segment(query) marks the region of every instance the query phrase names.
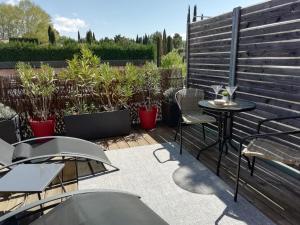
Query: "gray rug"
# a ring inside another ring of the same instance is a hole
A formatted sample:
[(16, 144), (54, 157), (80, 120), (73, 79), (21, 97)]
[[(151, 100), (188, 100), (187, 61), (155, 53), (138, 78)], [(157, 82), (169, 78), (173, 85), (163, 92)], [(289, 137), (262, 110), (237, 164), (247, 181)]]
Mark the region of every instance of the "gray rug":
[(79, 182), (79, 189), (100, 188), (128, 191), (139, 195), (143, 201), (159, 215), (171, 225), (199, 225), (222, 224), (234, 225), (237, 224), (273, 224), (270, 220), (246, 200), (240, 196), (236, 204), (233, 200), (233, 191), (217, 176), (194, 158), (188, 153), (184, 151), (182, 157), (179, 153), (178, 146), (173, 143), (166, 143), (105, 152), (113, 164), (120, 168), (120, 171), (84, 180)]

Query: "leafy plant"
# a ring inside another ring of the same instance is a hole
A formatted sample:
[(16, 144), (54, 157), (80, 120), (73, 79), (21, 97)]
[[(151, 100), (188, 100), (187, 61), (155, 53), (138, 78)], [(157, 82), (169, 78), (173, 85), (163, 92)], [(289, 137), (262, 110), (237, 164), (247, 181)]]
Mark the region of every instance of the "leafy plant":
[(77, 113), (86, 113), (87, 97), (94, 93), (94, 90), (96, 83), (95, 79), (100, 65), (100, 59), (96, 56), (84, 45), (81, 48), (80, 55), (75, 55), (72, 60), (67, 61), (68, 65), (66, 69), (62, 70), (59, 75), (59, 78), (64, 80), (68, 83), (72, 84), (73, 89), (70, 90), (71, 96), (73, 103), (74, 108)]
[(33, 113), (36, 118), (42, 120), (47, 120), (50, 113), (51, 105), (51, 100), (53, 95), (56, 90), (55, 81), (56, 81), (55, 77), (55, 73), (53, 68), (46, 64), (42, 64), (40, 70), (33, 69), (29, 64), (21, 63), (17, 63), (17, 70), (20, 76), (21, 82), (26, 94), (29, 98), (33, 108)]
[(0, 103), (0, 120), (8, 120), (12, 118), (16, 115), (16, 112), (12, 109), (10, 107), (3, 105), (5, 104)]
[(229, 94), (227, 90), (223, 90), (225, 91), (222, 91), (221, 95), (222, 93), (222, 96), (229, 96)]
[(163, 96), (164, 96), (164, 100), (170, 103), (172, 103), (176, 102), (175, 99), (175, 95), (178, 90), (180, 89), (178, 88), (171, 87), (169, 88), (168, 89), (164, 91)]
[(110, 111), (117, 110), (127, 105), (128, 100), (133, 94), (133, 87), (138, 75), (137, 68), (131, 64), (127, 64), (123, 73), (117, 69), (112, 67), (107, 63), (101, 64), (96, 77), (96, 81), (97, 85), (96, 86), (99, 97), (100, 96), (105, 109), (105, 110)]
[(183, 77), (184, 76), (186, 75), (186, 65), (187, 64), (183, 63), (183, 60), (181, 56), (178, 52), (177, 50), (174, 50), (172, 51), (166, 55), (162, 57), (161, 63), (161, 67), (165, 69), (181, 69)]
[(153, 104), (152, 100), (160, 91), (160, 75), (159, 71), (157, 67), (154, 63), (150, 62), (147, 62), (142, 68), (138, 77), (137, 82), (137, 86), (136, 90), (137, 92), (142, 94), (144, 104), (148, 110)]

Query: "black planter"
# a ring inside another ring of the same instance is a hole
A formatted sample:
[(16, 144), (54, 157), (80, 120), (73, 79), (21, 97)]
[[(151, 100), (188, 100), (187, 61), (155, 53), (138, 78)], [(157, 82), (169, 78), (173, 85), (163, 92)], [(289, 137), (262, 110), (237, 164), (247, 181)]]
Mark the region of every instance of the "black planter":
[(94, 140), (102, 138), (109, 137), (127, 135), (130, 133), (131, 126), (130, 113), (128, 109), (123, 110), (108, 112), (104, 112), (88, 114), (74, 115), (65, 116), (64, 118), (66, 134), (68, 136), (80, 138), (88, 140)]
[(13, 120), (2, 120), (4, 121), (0, 121), (0, 138), (7, 142), (11, 144), (17, 142), (16, 129), (15, 125)]
[(177, 126), (179, 118), (180, 118), (180, 111), (177, 104), (173, 102), (169, 102), (163, 101), (162, 104), (162, 118), (163, 122), (167, 124), (168, 126), (172, 127)]

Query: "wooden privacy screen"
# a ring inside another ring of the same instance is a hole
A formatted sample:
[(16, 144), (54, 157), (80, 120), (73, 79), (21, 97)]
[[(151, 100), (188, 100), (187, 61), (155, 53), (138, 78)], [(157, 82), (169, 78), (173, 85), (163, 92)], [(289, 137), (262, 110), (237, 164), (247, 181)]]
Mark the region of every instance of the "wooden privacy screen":
[[(187, 42), (188, 40), (188, 86), (204, 89), (209, 94), (213, 94), (210, 85), (217, 84), (227, 85), (236, 81), (238, 88), (236, 97), (256, 102), (258, 107), (255, 111), (239, 114), (235, 117), (234, 126), (234, 136), (239, 137), (255, 133), (258, 121), (265, 118), (280, 116), (299, 115), (300, 109), (300, 1), (294, 0), (274, 0), (241, 9), (237, 8), (232, 12), (205, 20), (188, 24)], [(300, 120), (296, 121), (288, 121), (283, 124), (275, 122), (269, 123), (265, 126), (263, 131), (268, 132), (300, 128)], [(280, 141), (300, 148), (300, 135), (285, 137)], [(237, 39), (236, 46), (233, 42), (235, 35)], [(238, 25), (235, 34), (233, 26)], [(233, 71), (233, 77), (228, 75)]]

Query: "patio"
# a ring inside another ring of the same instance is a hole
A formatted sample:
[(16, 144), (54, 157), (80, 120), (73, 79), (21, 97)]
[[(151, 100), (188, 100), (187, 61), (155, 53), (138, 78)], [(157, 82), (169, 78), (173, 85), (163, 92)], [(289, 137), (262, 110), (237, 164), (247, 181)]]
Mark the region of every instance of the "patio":
[[(234, 203), (232, 194), (236, 165), (236, 152), (232, 150), (223, 158), (220, 174), (220, 180), (214, 175), (218, 155), (216, 149), (204, 152), (200, 157), (200, 163), (195, 159), (198, 149), (206, 145), (196, 136), (201, 137), (201, 129), (194, 127), (185, 127), (184, 132), (184, 152), (182, 156), (179, 155), (178, 145), (173, 142), (175, 131), (162, 124), (156, 129), (146, 132), (137, 128), (128, 136), (98, 140), (97, 143), (108, 148), (107, 154), (114, 164), (119, 166), (121, 170), (113, 173), (81, 180), (78, 185), (74, 182), (67, 183), (66, 181), (75, 178), (74, 165), (70, 162), (63, 171), (63, 177), (67, 191), (73, 191), (79, 189), (96, 188), (104, 188), (124, 190), (141, 195), (142, 199), (156, 212), (171, 224), (187, 224), (183, 221), (197, 221), (207, 225), (213, 222), (217, 224), (257, 224), (257, 221), (266, 221), (262, 224), (272, 224), (271, 220), (277, 224), (296, 224), (299, 219), (299, 210), (298, 203), (290, 199), (299, 199), (299, 180), (281, 172), (273, 166), (262, 161), (258, 162), (257, 169), (254, 176), (250, 177), (249, 173), (244, 164), (242, 168), (243, 180), (240, 194), (245, 198), (239, 198), (238, 203)], [(183, 178), (191, 182), (189, 186), (199, 188), (199, 184), (203, 183), (202, 194), (198, 194), (184, 190), (174, 183), (172, 175), (177, 168), (183, 165), (190, 165), (195, 172), (194, 176), (186, 177), (184, 173)], [(1, 202), (1, 211), (10, 211), (23, 202), (23, 197), (13, 196)], [(64, 192), (59, 186), (47, 190), (44, 197), (53, 196)], [(80, 174), (90, 173), (87, 163), (80, 163)], [(166, 195), (167, 200), (164, 204), (160, 204), (163, 198), (155, 197), (155, 192)], [(37, 195), (30, 195), (26, 200), (26, 204), (37, 200)], [(210, 143), (215, 136), (210, 132), (207, 142)], [(190, 217), (180, 219), (180, 215), (189, 215)], [(93, 164), (94, 169), (97, 170), (97, 164)], [(138, 179), (135, 175), (141, 175)], [(158, 149), (155, 154), (152, 152)], [(140, 166), (144, 168), (139, 170)]]

